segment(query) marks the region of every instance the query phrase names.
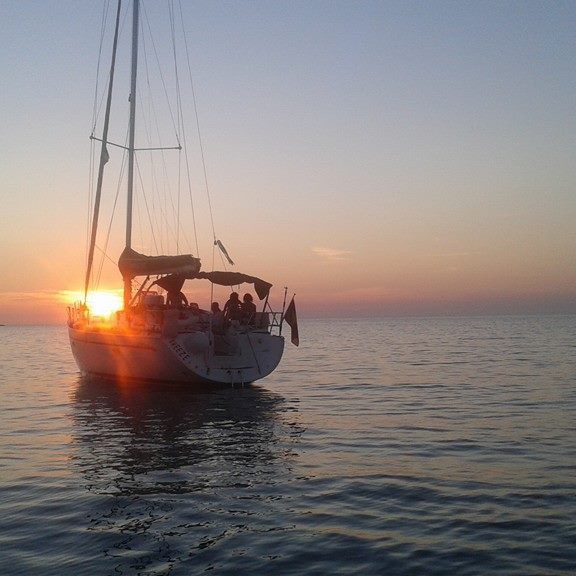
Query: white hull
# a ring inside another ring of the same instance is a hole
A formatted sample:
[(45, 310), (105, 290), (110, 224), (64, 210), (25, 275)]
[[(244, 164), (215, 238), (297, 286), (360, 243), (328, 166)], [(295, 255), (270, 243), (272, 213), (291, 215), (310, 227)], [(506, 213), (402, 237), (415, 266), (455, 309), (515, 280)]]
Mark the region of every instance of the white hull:
[(277, 367), (283, 354), (284, 338), (264, 331), (230, 332), (224, 336), (209, 335), (205, 332), (182, 332), (171, 335), (142, 331), (123, 331), (119, 329), (84, 326), (69, 326), (69, 335), (72, 351), (77, 364), (83, 373), (104, 376), (120, 380), (127, 379), (148, 380), (197, 384), (232, 384), (249, 383), (267, 376)]

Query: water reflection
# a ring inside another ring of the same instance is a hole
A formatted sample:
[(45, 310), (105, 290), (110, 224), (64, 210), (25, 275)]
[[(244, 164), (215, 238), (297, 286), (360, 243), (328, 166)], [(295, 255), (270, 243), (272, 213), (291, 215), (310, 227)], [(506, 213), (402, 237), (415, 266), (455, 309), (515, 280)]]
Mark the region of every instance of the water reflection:
[[(294, 416), (295, 408), (281, 396), (258, 387), (236, 388), (195, 392), (184, 387), (149, 384), (120, 384), (104, 380), (80, 378), (74, 397), (74, 436), (77, 447), (75, 459), (92, 490), (126, 490), (133, 493), (136, 478), (142, 485), (160, 482), (160, 477), (178, 479), (179, 489), (196, 489), (200, 480), (199, 472), (211, 470), (221, 479), (226, 472), (234, 476), (236, 482), (249, 482), (255, 471), (264, 467), (288, 465), (293, 444), (300, 432)], [(163, 491), (170, 487), (161, 482)]]
[(258, 387), (219, 390), (195, 393), (184, 388), (148, 385), (123, 385), (106, 381), (79, 379), (73, 398), (73, 465), (84, 480), (88, 495), (87, 526), (99, 544), (91, 550), (93, 566), (99, 565), (101, 572), (133, 573), (145, 570), (147, 574), (190, 573), (191, 564), (223, 570), (220, 564), (230, 552), (230, 542), (234, 542), (234, 553), (245, 554), (248, 549), (259, 556), (261, 552), (249, 535), (257, 533), (265, 544), (264, 534), (293, 528), (283, 514), (287, 494), (285, 487), (293, 481), (291, 468), (301, 431), (296, 407), (282, 396)]

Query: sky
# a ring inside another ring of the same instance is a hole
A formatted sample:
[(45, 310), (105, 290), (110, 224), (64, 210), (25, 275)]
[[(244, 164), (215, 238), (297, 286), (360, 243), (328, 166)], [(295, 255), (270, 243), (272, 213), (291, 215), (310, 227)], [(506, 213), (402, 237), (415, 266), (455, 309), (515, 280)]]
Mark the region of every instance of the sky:
[[(273, 282), (275, 307), (281, 307), (285, 287), (296, 296), (299, 314), (306, 317), (566, 313), (576, 312), (576, 57), (576, 3), (569, 1), (433, 1), (255, 0), (249, 1), (191, 0), (182, 3), (216, 233), (237, 263), (234, 269)], [(0, 324), (65, 323), (66, 294), (83, 289), (88, 204), (91, 128), (103, 2), (91, 0), (3, 0), (0, 4), (0, 146)], [(106, 266), (100, 288), (119, 288), (122, 282), (115, 266)], [(156, 20), (162, 1), (144, 1), (147, 19)], [(110, 244), (109, 257), (116, 260), (123, 242), (120, 230)], [(191, 179), (202, 195), (202, 165), (195, 162)], [(127, 101), (127, 83), (117, 78), (117, 93)], [(205, 268), (211, 268), (211, 249), (200, 254)], [(192, 114), (186, 120), (191, 141), (196, 129)], [(115, 197), (116, 183), (106, 181), (108, 199)], [(107, 52), (101, 68), (107, 74)]]

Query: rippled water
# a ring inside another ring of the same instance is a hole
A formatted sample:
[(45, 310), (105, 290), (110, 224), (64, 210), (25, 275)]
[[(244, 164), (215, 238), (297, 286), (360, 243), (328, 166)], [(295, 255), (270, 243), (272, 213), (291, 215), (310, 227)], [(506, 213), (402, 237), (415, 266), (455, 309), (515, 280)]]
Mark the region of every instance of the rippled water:
[(301, 321), (301, 348), (289, 347), (279, 370), (253, 387), (193, 393), (179, 386), (123, 385), (80, 379), (70, 353), (64, 328), (0, 328), (0, 575), (224, 574), (561, 575), (573, 574), (576, 563), (576, 316), (436, 319)]

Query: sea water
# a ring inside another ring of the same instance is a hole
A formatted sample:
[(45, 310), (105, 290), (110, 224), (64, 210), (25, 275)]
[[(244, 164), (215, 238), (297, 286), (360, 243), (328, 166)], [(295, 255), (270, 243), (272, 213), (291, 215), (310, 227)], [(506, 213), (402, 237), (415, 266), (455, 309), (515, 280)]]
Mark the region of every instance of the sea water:
[(576, 571), (576, 316), (538, 317), (300, 320), (301, 347), (289, 345), (278, 371), (251, 387), (195, 392), (184, 387), (147, 384), (128, 385), (81, 378), (70, 353), (66, 331), (60, 327), (0, 327), (0, 573), (4, 575), (187, 575), (191, 574), (370, 575), (569, 575)]

